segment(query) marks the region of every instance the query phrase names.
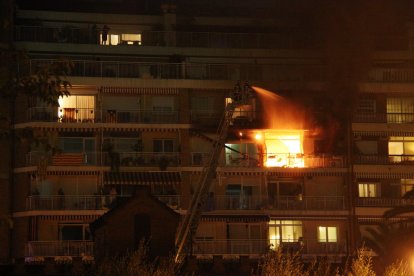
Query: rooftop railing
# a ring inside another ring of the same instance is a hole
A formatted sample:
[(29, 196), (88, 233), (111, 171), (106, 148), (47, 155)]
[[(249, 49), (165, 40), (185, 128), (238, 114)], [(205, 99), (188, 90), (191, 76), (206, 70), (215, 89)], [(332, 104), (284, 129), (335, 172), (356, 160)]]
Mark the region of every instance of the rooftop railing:
[(25, 257), (46, 257), (67, 256), (74, 257), (93, 256), (94, 252), (93, 250), (94, 246), (94, 242), (90, 241), (83, 240), (77, 241), (69, 241), (60, 240), (56, 241), (31, 241), (27, 242), (25, 250)]

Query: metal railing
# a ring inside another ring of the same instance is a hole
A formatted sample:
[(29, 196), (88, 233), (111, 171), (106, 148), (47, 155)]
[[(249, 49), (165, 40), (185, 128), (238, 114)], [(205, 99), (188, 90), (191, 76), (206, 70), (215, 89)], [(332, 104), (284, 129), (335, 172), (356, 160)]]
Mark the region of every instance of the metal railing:
[(414, 113), (362, 113), (358, 113), (354, 115), (353, 122), (358, 123), (386, 123), (399, 124), (408, 123), (406, 124), (414, 123)]
[(296, 196), (269, 196), (268, 204), (266, 207), (270, 209), (293, 210), (345, 210), (345, 198), (342, 196), (303, 196), (300, 195)]
[(345, 210), (345, 200), (343, 196), (278, 196), (251, 196), (245, 195), (238, 196), (218, 195), (214, 195), (214, 197), (208, 199), (206, 205), (206, 211), (217, 210), (235, 210), (239, 209), (244, 210), (274, 209), (281, 210)]
[(370, 197), (367, 197), (363, 198), (357, 198), (356, 201), (356, 206), (363, 207), (388, 207), (403, 206), (414, 205), (414, 199), (408, 198), (407, 199), (403, 198), (380, 198)]
[(79, 160), (79, 163), (75, 164), (71, 161), (66, 162), (64, 161), (65, 157), (65, 152), (59, 153), (60, 162), (57, 161), (53, 154), (40, 151), (33, 151), (26, 154), (26, 166), (37, 166), (43, 162), (41, 161), (46, 161), (46, 164), (51, 165), (63, 166), (66, 165), (79, 165), (77, 166), (99, 165), (100, 155), (102, 155), (98, 152), (88, 152), (70, 153), (66, 153), (69, 155), (78, 154), (83, 157)]
[(110, 195), (52, 195), (48, 196), (38, 195), (34, 195), (26, 197), (26, 210), (99, 210), (108, 208), (110, 204), (111, 200)]
[(357, 164), (374, 164), (378, 165), (399, 164), (414, 164), (414, 155), (363, 155), (359, 155), (354, 157), (354, 163)]
[(163, 161), (166, 166), (177, 166), (181, 164), (179, 152), (127, 152), (111, 153), (103, 152), (103, 165), (109, 166), (114, 165), (114, 162), (119, 162), (120, 166), (132, 167), (139, 166), (159, 166)]
[(93, 108), (76, 108), (78, 107), (71, 108), (33, 107), (28, 109), (27, 114), (27, 120), (30, 121), (55, 122), (66, 123), (96, 123), (100, 122), (109, 123), (179, 123), (179, 111), (164, 111), (142, 110), (107, 110), (103, 112)]
[[(161, 47), (172, 46), (184, 47), (207, 48), (230, 48), (253, 49), (260, 49), (285, 48), (290, 49), (294, 48), (299, 49), (308, 49), (314, 47), (317, 41), (310, 36), (306, 36), (298, 33), (294, 34), (290, 33), (286, 34), (252, 33), (230, 33), (208, 32), (186, 32), (164, 31), (141, 31), (141, 41), (131, 45), (121, 40), (118, 45), (125, 45), (132, 46), (136, 45), (143, 46), (157, 46)], [(15, 37), (16, 41), (27, 41), (57, 43), (94, 44), (99, 44), (99, 37), (100, 31), (95, 29), (67, 27), (25, 26), (20, 25), (15, 27)]]
[(233, 152), (234, 153), (227, 153), (225, 163), (226, 166), (244, 167), (258, 167), (266, 165), (270, 167), (302, 167), (313, 168), (344, 167), (345, 163), (344, 158), (340, 156), (324, 155), (308, 155), (302, 154), (280, 153), (272, 153), (258, 154), (252, 155), (241, 153), (238, 154)]
[[(107, 210), (116, 197), (131, 197), (129, 196), (116, 196), (105, 194), (107, 195), (50, 195), (46, 196), (42, 195), (31, 195), (26, 198), (26, 211), (35, 210)], [(180, 195), (153, 195), (172, 209), (178, 209), (182, 208)]]
[(193, 254), (198, 255), (261, 255), (266, 253), (270, 248), (275, 249), (281, 245), (282, 252), (297, 252), (300, 256), (301, 254), (308, 255), (341, 255), (346, 254), (347, 250), (345, 241), (335, 242), (321, 242), (309, 239), (294, 241), (277, 241), (276, 245), (271, 243), (269, 240), (261, 239), (234, 239), (200, 240), (196, 239), (193, 244)]
[[(73, 70), (69, 73), (70, 76), (89, 77), (137, 78), (172, 79), (213, 80), (229, 80), (233, 81), (241, 79), (258, 80), (289, 81), (321, 81), (325, 79), (324, 71), (325, 67), (320, 65), (304, 64), (228, 64), (189, 63), (187, 62), (179, 63), (161, 63), (114, 61), (90, 60), (71, 60), (74, 66)], [(19, 65), (19, 71), (23, 74), (28, 74), (37, 71), (39, 67), (49, 64), (60, 62), (56, 59), (30, 59), (27, 63)]]
[(26, 243), (25, 250), (25, 257), (46, 257), (65, 256), (78, 257), (89, 256), (93, 256), (94, 252), (94, 242), (90, 241), (83, 240), (77, 241), (66, 241), (61, 240), (57, 241), (30, 241)]
[(414, 68), (371, 68), (369, 72), (368, 79), (369, 81), (374, 82), (414, 82)]

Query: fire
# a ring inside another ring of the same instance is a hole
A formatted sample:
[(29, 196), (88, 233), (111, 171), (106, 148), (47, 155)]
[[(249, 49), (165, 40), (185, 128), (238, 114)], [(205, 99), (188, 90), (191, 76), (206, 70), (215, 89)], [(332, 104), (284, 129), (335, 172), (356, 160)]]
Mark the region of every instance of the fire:
[(304, 167), (303, 150), (303, 130), (264, 130), (255, 134), (256, 137), (261, 137), (261, 140), (256, 139), (263, 150), (263, 165), (267, 167)]

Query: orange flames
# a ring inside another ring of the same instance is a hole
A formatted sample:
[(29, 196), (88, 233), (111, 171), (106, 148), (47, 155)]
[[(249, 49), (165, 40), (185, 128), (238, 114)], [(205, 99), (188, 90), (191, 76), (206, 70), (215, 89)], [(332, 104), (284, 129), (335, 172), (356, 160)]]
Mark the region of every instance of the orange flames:
[(252, 88), (257, 92), (264, 111), (264, 122), (267, 122), (266, 129), (257, 131), (253, 135), (259, 148), (262, 152), (264, 157), (261, 163), (267, 167), (304, 167), (304, 157), (303, 142), (304, 132), (303, 128), (305, 123), (305, 110), (298, 105), (276, 94), (262, 88), (256, 87)]

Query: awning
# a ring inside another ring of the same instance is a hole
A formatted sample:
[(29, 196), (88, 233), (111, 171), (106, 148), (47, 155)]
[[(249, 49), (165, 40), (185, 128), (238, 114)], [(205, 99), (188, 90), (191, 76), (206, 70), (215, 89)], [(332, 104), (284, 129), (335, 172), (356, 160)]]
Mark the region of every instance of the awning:
[(148, 171), (146, 172), (109, 172), (105, 174), (104, 180), (104, 184), (109, 185), (151, 185), (155, 184), (160, 185), (173, 185), (181, 183), (181, 177), (179, 172)]
[(109, 87), (103, 86), (105, 87), (101, 87), (101, 92), (107, 94), (130, 94), (151, 95), (178, 95), (180, 91), (176, 88), (154, 88), (132, 87)]
[(268, 215), (260, 214), (254, 214), (236, 215), (216, 214), (203, 214), (201, 218), (201, 221), (214, 221), (235, 222), (265, 222), (269, 221), (269, 217)]

